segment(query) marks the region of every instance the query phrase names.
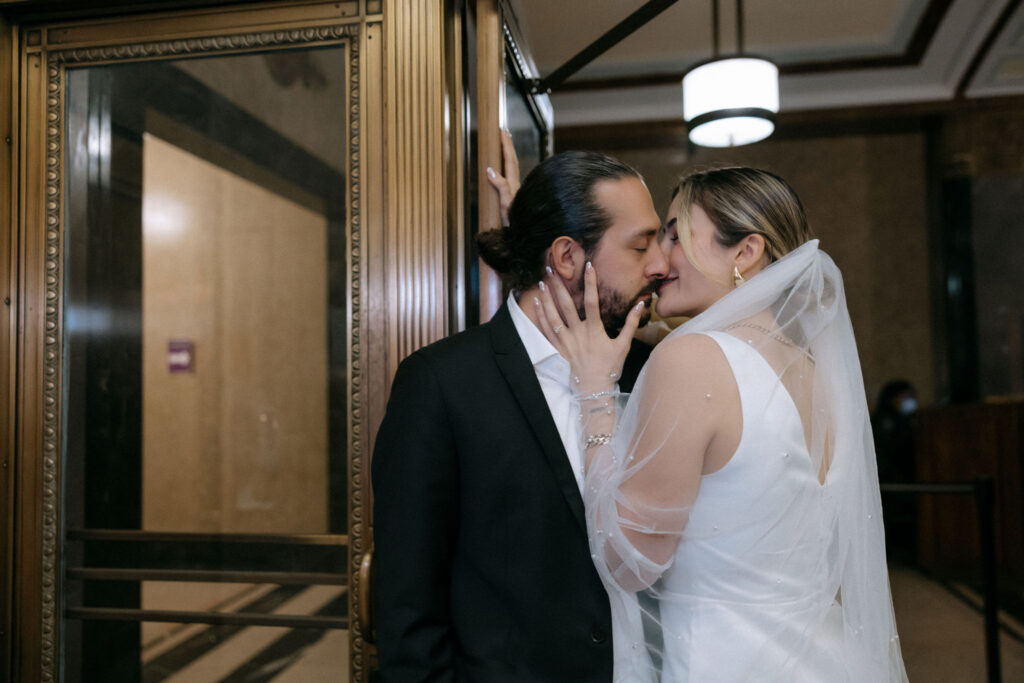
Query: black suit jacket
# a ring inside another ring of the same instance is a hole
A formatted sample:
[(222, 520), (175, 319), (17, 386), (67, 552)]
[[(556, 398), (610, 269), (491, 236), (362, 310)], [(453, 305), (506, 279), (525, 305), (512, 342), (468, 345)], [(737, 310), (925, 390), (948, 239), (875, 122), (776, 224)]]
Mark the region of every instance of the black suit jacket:
[[(417, 351), (399, 365), (373, 454), (375, 563), (374, 599), (380, 680), (389, 682), (444, 681), (524, 682), (611, 681), (612, 675), (611, 619), (608, 600), (589, 553), (581, 494), (532, 366), (506, 307), (502, 307), (492, 321)], [(620, 384), (628, 391), (651, 348), (635, 341)]]

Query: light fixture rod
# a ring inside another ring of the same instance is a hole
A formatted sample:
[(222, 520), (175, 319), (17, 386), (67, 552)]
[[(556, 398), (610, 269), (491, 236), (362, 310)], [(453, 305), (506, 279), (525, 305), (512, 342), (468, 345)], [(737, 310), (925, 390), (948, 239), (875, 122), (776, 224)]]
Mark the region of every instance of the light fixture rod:
[(686, 72), (682, 80), (683, 92), (683, 113), (688, 129), (688, 138), (694, 144), (706, 147), (729, 147), (750, 144), (767, 138), (775, 130), (775, 117), (779, 109), (778, 66), (764, 58), (745, 56), (745, 46), (743, 0), (735, 0), (735, 44), (727, 47), (728, 55), (720, 55), (721, 29), (719, 0), (711, 0), (713, 56), (711, 60), (699, 63)]
[(553, 72), (543, 79), (535, 80), (531, 85), (531, 93), (549, 93), (559, 85), (599, 56), (631, 34), (669, 7), (677, 2), (677, 0), (650, 0), (643, 5)]
[(712, 0), (712, 56), (717, 59), (720, 54), (720, 37), (719, 39), (720, 29), (719, 4), (718, 0)]
[(736, 24), (737, 46), (737, 54), (743, 54), (744, 50), (744, 27), (743, 4), (743, 0), (736, 0)]

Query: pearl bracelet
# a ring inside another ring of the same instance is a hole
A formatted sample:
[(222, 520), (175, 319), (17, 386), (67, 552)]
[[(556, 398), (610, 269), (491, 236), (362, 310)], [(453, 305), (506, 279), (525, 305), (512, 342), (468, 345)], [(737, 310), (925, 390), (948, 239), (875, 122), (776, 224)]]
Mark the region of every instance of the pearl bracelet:
[(619, 392), (611, 391), (604, 391), (591, 394), (585, 396), (577, 397), (577, 400), (582, 401), (593, 400), (605, 397), (616, 396)]

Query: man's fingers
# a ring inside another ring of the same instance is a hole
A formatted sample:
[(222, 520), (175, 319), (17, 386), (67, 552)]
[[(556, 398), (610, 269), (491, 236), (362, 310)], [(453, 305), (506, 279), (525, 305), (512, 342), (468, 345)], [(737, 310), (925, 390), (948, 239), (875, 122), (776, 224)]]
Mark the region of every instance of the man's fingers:
[(508, 182), (506, 178), (495, 171), (490, 166), (486, 169), (488, 180), (493, 187), (500, 192), (508, 192)]
[(603, 325), (600, 314), (600, 308), (596, 270), (592, 266), (591, 262), (588, 261), (585, 266), (584, 281), (584, 307), (588, 321), (594, 324)]
[(503, 155), (503, 162), (504, 172), (511, 195), (514, 196), (520, 185), (520, 176), (518, 158), (515, 150), (510, 131), (504, 128), (501, 132), (501, 143)]
[(503, 129), (500, 136), (502, 149), (504, 176), (498, 173), (492, 167), (487, 167), (486, 172), (488, 181), (499, 192), (499, 204), (502, 226), (509, 226), (509, 212), (511, 204), (520, 186), (518, 161), (510, 132)]
[(499, 192), (499, 203), (502, 225), (505, 226), (509, 224), (508, 215), (509, 209), (515, 194), (518, 188), (518, 182), (514, 190), (510, 185), (510, 181), (505, 177), (497, 173), (490, 166), (486, 170), (489, 183)]

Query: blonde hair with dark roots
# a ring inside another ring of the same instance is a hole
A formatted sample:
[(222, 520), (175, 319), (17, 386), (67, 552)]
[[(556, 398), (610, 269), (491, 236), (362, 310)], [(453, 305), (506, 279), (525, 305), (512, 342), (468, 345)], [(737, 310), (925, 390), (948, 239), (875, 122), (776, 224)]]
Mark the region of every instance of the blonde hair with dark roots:
[(808, 225), (803, 205), (795, 192), (782, 178), (768, 171), (746, 167), (726, 167), (694, 172), (681, 179), (672, 196), (680, 198), (677, 220), (677, 233), (689, 260), (703, 272), (693, 257), (689, 221), (690, 206), (699, 205), (716, 227), (716, 242), (725, 247), (734, 246), (750, 234), (759, 234), (764, 240), (768, 263), (774, 262), (814, 237)]

